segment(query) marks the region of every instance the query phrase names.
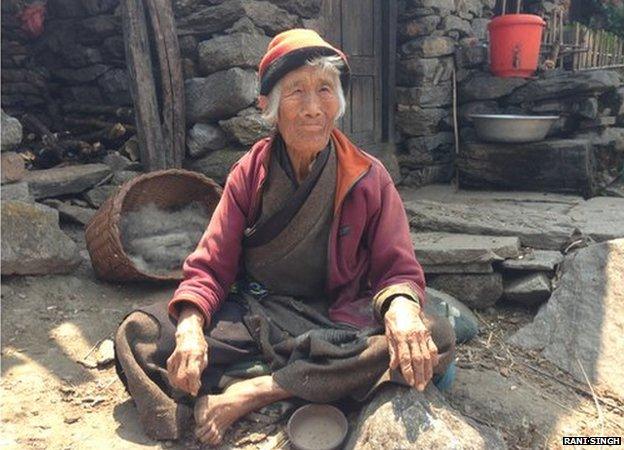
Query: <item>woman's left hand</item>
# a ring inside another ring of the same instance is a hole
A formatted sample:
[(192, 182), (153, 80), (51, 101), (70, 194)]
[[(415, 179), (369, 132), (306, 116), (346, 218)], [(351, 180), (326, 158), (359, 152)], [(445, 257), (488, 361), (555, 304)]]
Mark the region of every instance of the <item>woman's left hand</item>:
[(393, 299), (384, 317), (385, 323), (385, 333), (388, 341), (390, 356), (390, 368), (395, 369), (399, 366), (406, 381), (418, 390), (423, 391), (433, 374), (433, 368), (438, 364), (438, 350), (422, 318), (420, 305), (409, 298), (399, 297)]

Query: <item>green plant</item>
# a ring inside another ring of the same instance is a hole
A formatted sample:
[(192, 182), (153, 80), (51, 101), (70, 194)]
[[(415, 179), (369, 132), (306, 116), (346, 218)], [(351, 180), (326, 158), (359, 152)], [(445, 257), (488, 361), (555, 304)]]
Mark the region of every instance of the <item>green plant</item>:
[(624, 37), (624, 1), (620, 0), (582, 0), (587, 1), (590, 13), (581, 18), (581, 22), (593, 28), (606, 30), (618, 35)]

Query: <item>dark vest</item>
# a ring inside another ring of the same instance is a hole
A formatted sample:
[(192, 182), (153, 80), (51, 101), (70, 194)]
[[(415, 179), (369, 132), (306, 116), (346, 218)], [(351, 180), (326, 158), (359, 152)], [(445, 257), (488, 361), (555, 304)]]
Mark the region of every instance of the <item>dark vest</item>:
[[(313, 298), (325, 297), (328, 242), (331, 223), (336, 180), (336, 157), (334, 147), (330, 146), (330, 153), (324, 168), (316, 184), (299, 210), (285, 228), (269, 242), (257, 247), (244, 248), (244, 261), (246, 273), (253, 279), (259, 282), (274, 294)], [(281, 158), (274, 154), (271, 158), (268, 175), (262, 196), (262, 209), (258, 222), (260, 224), (282, 207), (285, 201), (295, 194), (300, 187), (296, 186), (291, 168), (283, 168), (284, 161), (289, 161), (285, 147), (272, 149), (281, 152)]]

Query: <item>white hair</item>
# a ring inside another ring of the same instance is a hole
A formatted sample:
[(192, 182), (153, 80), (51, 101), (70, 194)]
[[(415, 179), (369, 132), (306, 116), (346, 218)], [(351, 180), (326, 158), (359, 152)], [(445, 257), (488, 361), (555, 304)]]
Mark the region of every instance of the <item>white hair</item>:
[[(339, 110), (335, 120), (337, 120), (344, 115), (346, 108), (346, 101), (340, 78), (340, 75), (345, 64), (342, 58), (336, 55), (330, 56), (320, 56), (306, 61), (306, 65), (318, 68), (322, 71), (330, 74), (335, 87), (339, 102)], [(267, 96), (267, 106), (262, 115), (263, 119), (271, 125), (276, 125), (278, 120), (279, 105), (281, 96), (281, 84), (282, 80), (279, 80)]]

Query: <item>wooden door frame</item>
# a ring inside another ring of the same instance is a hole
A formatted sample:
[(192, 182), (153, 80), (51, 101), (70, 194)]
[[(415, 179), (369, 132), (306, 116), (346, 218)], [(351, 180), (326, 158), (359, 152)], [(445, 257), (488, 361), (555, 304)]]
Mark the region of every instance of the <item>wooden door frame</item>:
[[(382, 65), (381, 82), (382, 87), (381, 92), (381, 144), (394, 143), (395, 139), (395, 118), (396, 84), (396, 47), (398, 12), (397, 0), (380, 0), (381, 6), (382, 21), (381, 28), (382, 37), (381, 50)], [(324, 1), (322, 11), (325, 34), (327, 38), (336, 41), (342, 41), (333, 30), (331, 25), (330, 18), (336, 14), (331, 8), (332, 4), (330, 1)]]

